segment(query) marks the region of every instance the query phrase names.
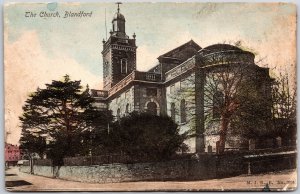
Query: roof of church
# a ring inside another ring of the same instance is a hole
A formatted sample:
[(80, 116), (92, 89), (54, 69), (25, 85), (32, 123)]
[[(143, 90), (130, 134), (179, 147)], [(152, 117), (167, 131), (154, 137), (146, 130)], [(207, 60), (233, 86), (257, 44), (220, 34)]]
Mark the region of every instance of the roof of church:
[(205, 55), (218, 52), (229, 51), (243, 51), (243, 50), (235, 46), (227, 44), (213, 44), (215, 45), (211, 45), (204, 48), (199, 51), (199, 53)]
[(197, 53), (201, 48), (199, 45), (192, 40), (191, 40), (186, 43), (164, 54), (159, 56), (158, 59), (165, 58), (173, 58), (185, 61), (187, 59), (191, 57)]

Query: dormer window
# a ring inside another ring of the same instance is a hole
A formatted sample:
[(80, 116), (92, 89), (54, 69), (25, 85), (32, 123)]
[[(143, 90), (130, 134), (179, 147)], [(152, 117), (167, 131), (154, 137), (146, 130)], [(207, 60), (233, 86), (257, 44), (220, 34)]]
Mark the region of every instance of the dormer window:
[(127, 74), (128, 70), (127, 65), (127, 59), (121, 59), (121, 74)]

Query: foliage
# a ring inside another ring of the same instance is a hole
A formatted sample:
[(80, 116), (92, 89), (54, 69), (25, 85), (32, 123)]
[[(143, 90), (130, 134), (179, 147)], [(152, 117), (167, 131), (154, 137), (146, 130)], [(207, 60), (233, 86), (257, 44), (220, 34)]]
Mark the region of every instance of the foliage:
[(46, 143), (45, 138), (44, 138), (41, 136), (36, 136), (25, 130), (24, 129), (21, 137), (20, 140), (20, 149), (30, 158), (31, 158), (33, 153), (36, 153), (41, 159), (44, 155), (46, 150)]
[(296, 119), (296, 88), (293, 88), (292, 85), (291, 81), (289, 79), (288, 75), (284, 75), (280, 74), (280, 76), (276, 78), (273, 85), (272, 86), (272, 98), (273, 104), (272, 113), (274, 118), (285, 118)]
[(22, 125), (22, 132), (21, 145), (33, 152), (35, 151), (29, 144), (43, 137), (48, 142), (47, 149), (47, 155), (56, 163), (61, 164), (63, 156), (74, 156), (77, 154), (81, 154), (88, 147), (87, 142), (89, 141), (83, 138), (87, 137), (82, 135), (85, 133), (97, 130), (101, 130), (107, 126), (107, 123), (111, 122), (112, 117), (109, 111), (99, 111), (92, 106), (94, 99), (90, 96), (88, 87), (82, 92), (82, 86), (80, 85), (80, 81), (71, 81), (67, 74), (62, 81), (57, 81), (53, 80), (51, 84), (46, 84), (46, 89), (37, 89), (37, 91), (31, 94), (23, 107), (23, 114), (20, 118)]
[(272, 102), (273, 106), (272, 107), (273, 129), (273, 134), (277, 136), (284, 137), (287, 139), (296, 139), (296, 124), (297, 126), (296, 119), (296, 83), (292, 83), (287, 75), (280, 74), (275, 80), (272, 86)]
[[(271, 104), (270, 102), (271, 98), (269, 84), (270, 81), (267, 74), (263, 71), (258, 70), (254, 64), (238, 64), (236, 65), (225, 66), (219, 69), (212, 70), (208, 77), (207, 86), (206, 91), (210, 91), (206, 95), (211, 103), (212, 114), (217, 111), (219, 113), (220, 123), (219, 136), (220, 134), (220, 152), (224, 152), (225, 144), (228, 135), (248, 138), (255, 138), (263, 136), (268, 132), (271, 115)], [(222, 102), (216, 105), (214, 101), (214, 94), (219, 91), (222, 93)]]
[(186, 133), (179, 134), (179, 130), (178, 126), (170, 117), (166, 116), (158, 116), (147, 113), (139, 113), (133, 112), (127, 116), (120, 119), (120, 121), (115, 122), (113, 130), (110, 135), (112, 142), (116, 145), (109, 145), (119, 151), (120, 151), (132, 157), (140, 156), (140, 153), (151, 160), (164, 160), (168, 159), (174, 155), (178, 151), (187, 151), (187, 146), (183, 142), (186, 138)]
[[(228, 63), (225, 55), (220, 54), (218, 57), (225, 64), (208, 67), (204, 70), (204, 88), (203, 93), (204, 109), (205, 135), (219, 134), (220, 152), (224, 152), (225, 144), (229, 136), (231, 138), (236, 136), (250, 138), (263, 135), (267, 130), (271, 116), (270, 115), (271, 104), (270, 103), (271, 97), (268, 93), (268, 90), (262, 89), (269, 86), (264, 86), (267, 76), (264, 72), (258, 70), (254, 64), (232, 64)], [(196, 110), (196, 104), (195, 96), (197, 96), (195, 89), (195, 84), (202, 78), (190, 76), (191, 77), (185, 79), (186, 85), (170, 98), (176, 103), (183, 99), (187, 101), (187, 107), (190, 121), (195, 120)], [(191, 124), (195, 122), (187, 122)]]
[(270, 113), (271, 108), (271, 104), (267, 94), (262, 94), (259, 89), (260, 83), (255, 83), (255, 81), (248, 80), (247, 83), (242, 83), (238, 93), (236, 94), (239, 102), (242, 102), (232, 117), (230, 126), (231, 130), (231, 135), (236, 135), (243, 138), (250, 139), (258, 139), (267, 137), (270, 133), (271, 111)]

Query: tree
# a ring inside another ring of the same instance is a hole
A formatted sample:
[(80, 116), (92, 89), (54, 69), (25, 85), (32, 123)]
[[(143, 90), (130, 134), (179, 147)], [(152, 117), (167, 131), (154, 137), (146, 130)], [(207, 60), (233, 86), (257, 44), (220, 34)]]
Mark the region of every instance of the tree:
[[(133, 112), (127, 116), (120, 119), (120, 121), (115, 122), (114, 127), (110, 135), (112, 141), (116, 150), (120, 151), (134, 158), (138, 157), (142, 154), (146, 158), (150, 160), (158, 161), (170, 159), (178, 151), (187, 151), (187, 146), (183, 142), (186, 138), (186, 134), (179, 134), (179, 130), (178, 126), (170, 117), (166, 116), (157, 116), (152, 114), (146, 113), (141, 113)], [(113, 145), (108, 146), (113, 147)]]
[(95, 109), (89, 109), (85, 111), (84, 118), (87, 122), (89, 126), (94, 126), (92, 130), (85, 130), (82, 134), (81, 136), (85, 146), (81, 153), (84, 155), (101, 155), (105, 153), (110, 153), (111, 149), (107, 146), (109, 139), (109, 131), (112, 125), (113, 117), (113, 116), (109, 110), (105, 110), (99, 111)]
[(23, 130), (22, 133), (22, 135), (20, 139), (20, 148), (24, 154), (25, 153), (29, 158), (29, 159), (33, 158), (33, 154), (38, 154), (39, 157), (42, 158), (46, 152), (46, 141), (44, 137), (40, 136), (36, 136), (25, 130)]
[[(203, 79), (203, 90), (205, 135), (218, 134), (219, 138), (219, 152), (224, 152), (225, 148), (225, 143), (228, 139), (228, 136), (232, 137), (237, 136), (251, 138), (249, 137), (259, 136), (267, 131), (267, 125), (271, 118), (270, 113), (271, 104), (270, 103), (270, 80), (269, 76), (265, 70), (260, 68), (252, 63), (244, 63), (239, 59), (239, 55), (235, 55), (224, 52), (219, 52), (207, 62), (201, 59), (197, 65), (201, 68), (195, 70), (204, 72), (202, 76), (192, 75), (184, 80), (180, 85), (184, 85), (175, 95), (171, 94), (174, 102), (180, 102), (181, 99), (185, 99), (189, 115), (188, 119), (193, 122), (186, 122), (191, 124), (195, 123), (197, 111), (196, 102), (197, 94), (194, 86), (199, 83), (199, 79)], [(190, 128), (195, 128), (195, 126), (190, 126)], [(207, 65), (207, 63), (212, 64), (214, 65)]]
[(276, 77), (272, 86), (272, 105), (273, 131), (273, 135), (275, 136), (286, 137), (282, 140), (292, 139), (296, 139), (296, 83), (294, 83), (290, 80), (288, 74), (284, 75), (280, 73), (279, 76)]
[[(32, 149), (29, 145), (38, 138), (42, 137), (49, 142), (47, 146), (47, 155), (54, 160), (54, 163), (61, 164), (63, 157), (70, 156), (74, 156), (81, 153), (85, 148), (88, 141), (84, 139), (82, 135), (87, 131), (91, 132), (91, 131), (106, 127), (112, 117), (108, 111), (100, 111), (94, 108), (93, 105), (94, 99), (90, 96), (88, 86), (83, 92), (79, 81), (71, 81), (67, 74), (62, 81), (57, 81), (53, 80), (51, 84), (47, 84), (45, 89), (38, 88), (36, 92), (32, 93), (26, 101), (23, 107), (23, 114), (20, 118), (21, 122), (22, 132), (21, 145), (29, 149)], [(96, 122), (97, 118), (101, 121)]]
[[(230, 128), (235, 129), (235, 133), (240, 135), (253, 134), (250, 131), (255, 132), (252, 130), (260, 129), (254, 133), (258, 136), (257, 132), (266, 129), (266, 122), (268, 119), (268, 107), (270, 108), (266, 103), (268, 98), (267, 94), (262, 92), (261, 88), (265, 80), (265, 75), (261, 72), (258, 71), (254, 65), (242, 64), (232, 64), (228, 65), (222, 65), (222, 67), (214, 67), (207, 72), (206, 77), (204, 96), (205, 102), (206, 122), (216, 119), (220, 119), (219, 138), (219, 151), (220, 153), (224, 152), (226, 139)], [(234, 130), (232, 130), (232, 134), (234, 134)]]

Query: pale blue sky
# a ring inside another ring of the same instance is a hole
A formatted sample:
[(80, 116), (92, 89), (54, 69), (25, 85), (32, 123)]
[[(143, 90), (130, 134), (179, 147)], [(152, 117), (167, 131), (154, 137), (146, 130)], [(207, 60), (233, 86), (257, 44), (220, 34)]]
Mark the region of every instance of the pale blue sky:
[[(290, 34), (289, 29), (285, 28), (284, 24), (278, 25), (278, 21), (295, 12), (295, 7), (287, 4), (279, 6), (258, 6), (255, 4), (239, 4), (235, 3), (227, 4), (171, 3), (126, 3), (121, 6), (121, 11), (126, 17), (126, 28), (127, 34), (131, 36), (135, 32), (137, 36), (137, 42), (138, 46), (145, 47), (155, 59), (155, 54), (159, 55), (193, 38), (201, 47), (220, 42), (241, 40), (245, 42), (252, 42), (248, 46), (255, 50), (255, 44), (267, 43), (269, 33), (274, 30), (280, 30), (280, 35), (270, 38), (277, 39), (282, 39), (282, 36), (289, 38)], [(42, 49), (45, 50), (49, 58), (58, 57), (63, 52), (73, 58), (92, 73), (101, 76), (102, 74), (102, 68), (101, 52), (102, 46), (101, 39), (105, 38), (104, 17), (105, 8), (107, 12), (107, 20), (108, 32), (111, 27), (111, 19), (116, 10), (116, 4), (103, 3), (83, 4), (70, 6), (70, 4), (58, 4), (56, 11), (63, 13), (68, 10), (76, 12), (81, 10), (89, 12), (93, 11), (93, 18), (52, 18), (48, 19), (38, 18), (24, 18), (24, 12), (27, 11), (39, 12), (44, 10), (50, 12), (45, 3), (33, 4), (12, 5), (5, 9), (5, 16), (9, 22), (8, 28), (9, 34), (8, 38), (9, 42), (15, 41), (26, 31), (35, 30), (38, 34)], [(138, 64), (142, 70), (143, 64)]]

